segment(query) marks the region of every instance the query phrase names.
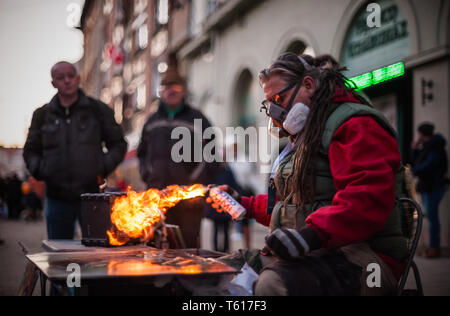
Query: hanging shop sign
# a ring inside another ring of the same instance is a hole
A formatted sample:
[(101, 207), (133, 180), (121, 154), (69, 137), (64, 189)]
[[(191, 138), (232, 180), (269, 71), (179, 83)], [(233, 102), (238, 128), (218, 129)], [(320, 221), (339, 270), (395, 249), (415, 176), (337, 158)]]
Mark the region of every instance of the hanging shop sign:
[(367, 10), (367, 6), (363, 6), (361, 10), (354, 20), (347, 34), (343, 47), (341, 63), (349, 69), (346, 74), (349, 77), (364, 74), (370, 72), (374, 69), (394, 64), (410, 55), (410, 41), (408, 27), (408, 22), (397, 4), (394, 0), (378, 1), (379, 7), (379, 23), (378, 27), (369, 22), (375, 12)]

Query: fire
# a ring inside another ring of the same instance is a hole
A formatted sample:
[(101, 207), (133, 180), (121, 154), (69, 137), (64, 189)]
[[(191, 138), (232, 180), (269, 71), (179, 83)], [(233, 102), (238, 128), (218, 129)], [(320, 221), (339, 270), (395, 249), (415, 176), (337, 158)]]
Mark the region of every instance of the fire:
[(129, 190), (126, 196), (122, 197), (116, 199), (112, 208), (111, 220), (117, 231), (108, 231), (109, 240), (111, 245), (116, 246), (120, 246), (125, 244), (131, 239), (140, 239), (144, 241), (152, 239), (152, 229), (155, 225), (165, 218), (165, 213), (171, 208), (181, 201), (204, 196), (206, 191), (205, 186), (196, 184), (190, 187), (183, 187), (175, 185), (168, 187), (161, 191), (154, 189), (139, 193)]

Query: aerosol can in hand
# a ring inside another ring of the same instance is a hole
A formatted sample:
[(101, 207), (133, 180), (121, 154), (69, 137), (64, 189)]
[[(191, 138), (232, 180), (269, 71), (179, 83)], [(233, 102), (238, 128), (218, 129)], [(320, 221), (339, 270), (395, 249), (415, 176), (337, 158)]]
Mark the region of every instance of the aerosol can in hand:
[(220, 205), (221, 209), (230, 214), (234, 221), (239, 221), (244, 219), (246, 214), (246, 209), (241, 205), (232, 197), (228, 193), (223, 191), (216, 187), (210, 189), (209, 194), (211, 198), (216, 204)]

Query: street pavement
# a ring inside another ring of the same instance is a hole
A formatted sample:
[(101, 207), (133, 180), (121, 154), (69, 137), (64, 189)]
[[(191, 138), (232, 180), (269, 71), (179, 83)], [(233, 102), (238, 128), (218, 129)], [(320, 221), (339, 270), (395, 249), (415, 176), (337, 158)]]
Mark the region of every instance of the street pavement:
[[(46, 230), (44, 221), (34, 222), (27, 222), (23, 220), (11, 221), (4, 219), (0, 219), (0, 239), (4, 239), (4, 243), (0, 245), (0, 296), (12, 295), (16, 295), (20, 283), (24, 272), (27, 261), (19, 243), (20, 242), (32, 252), (40, 249), (42, 240), (46, 239)], [(435, 260), (428, 260), (417, 256), (416, 261), (420, 269), (425, 295), (450, 296), (450, 252), (447, 250), (442, 258)], [(264, 244), (264, 238), (267, 233), (267, 228), (255, 223), (252, 226), (252, 247), (257, 248), (261, 248)], [(202, 224), (202, 248), (207, 249), (212, 249), (212, 230), (213, 226), (212, 222), (208, 220), (204, 220)], [(232, 250), (243, 248), (243, 239), (235, 239), (231, 244)], [(409, 278), (406, 288), (414, 288), (413, 278)], [(39, 286), (37, 286), (34, 295), (40, 295)]]

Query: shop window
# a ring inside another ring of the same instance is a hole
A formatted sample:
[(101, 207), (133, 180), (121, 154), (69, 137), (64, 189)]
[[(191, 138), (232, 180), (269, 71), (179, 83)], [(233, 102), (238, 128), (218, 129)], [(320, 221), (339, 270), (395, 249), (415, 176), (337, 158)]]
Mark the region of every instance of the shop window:
[(161, 74), (159, 70), (158, 71), (158, 66), (155, 66), (153, 72), (153, 81), (152, 79), (153, 84), (152, 87), (153, 85), (152, 97), (153, 99), (160, 98), (160, 94), (159, 91), (160, 87), (159, 87), (161, 79)]
[(172, 5), (174, 10), (178, 10), (182, 9), (185, 4), (188, 0), (173, 0)]
[(135, 15), (139, 15), (141, 13), (145, 11), (148, 5), (148, 0), (135, 0), (134, 7), (134, 13)]
[(381, 23), (380, 27), (372, 27), (367, 23), (370, 12), (366, 10), (366, 6), (362, 6), (360, 10), (355, 16), (347, 32), (342, 48), (340, 56), (340, 63), (349, 69), (345, 74), (348, 78), (366, 74), (370, 75), (375, 70), (380, 69), (390, 65), (396, 65), (401, 62), (411, 54), (410, 36), (408, 20), (406, 15), (400, 8), (396, 0), (383, 0), (378, 2), (381, 9)]
[(145, 109), (147, 100), (146, 93), (147, 89), (145, 84), (140, 84), (142, 85), (138, 86), (136, 93), (136, 104), (137, 110), (141, 110)]
[(149, 40), (148, 32), (148, 28), (147, 24), (145, 24), (141, 26), (136, 33), (137, 37), (138, 48), (141, 49), (145, 49), (148, 45), (148, 38)]
[(159, 32), (163, 26), (164, 26), (168, 23), (169, 19), (169, 1), (167, 0), (159, 0), (156, 2), (155, 9), (155, 33)]
[(103, 13), (104, 15), (108, 15), (111, 14), (112, 11), (114, 7), (114, 1), (112, 0), (105, 0), (103, 8)]
[(123, 0), (123, 5), (124, 19), (123, 21), (124, 25), (128, 25), (128, 24), (132, 23), (133, 19), (133, 2), (128, 0)]

